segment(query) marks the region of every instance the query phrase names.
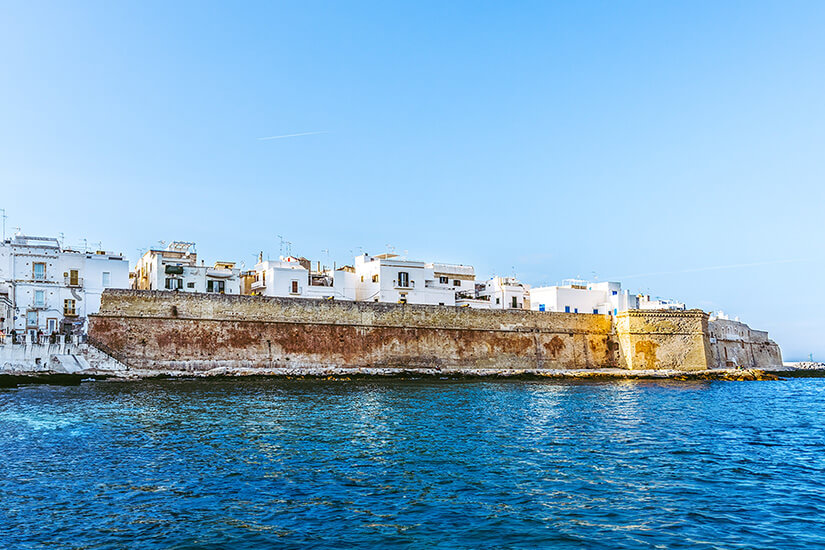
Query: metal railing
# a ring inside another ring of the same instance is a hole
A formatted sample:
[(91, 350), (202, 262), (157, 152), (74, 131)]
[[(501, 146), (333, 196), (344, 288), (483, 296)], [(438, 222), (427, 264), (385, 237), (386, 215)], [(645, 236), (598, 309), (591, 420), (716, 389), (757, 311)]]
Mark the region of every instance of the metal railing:
[(71, 287), (82, 287), (84, 281), (82, 277), (64, 276), (64, 285)]

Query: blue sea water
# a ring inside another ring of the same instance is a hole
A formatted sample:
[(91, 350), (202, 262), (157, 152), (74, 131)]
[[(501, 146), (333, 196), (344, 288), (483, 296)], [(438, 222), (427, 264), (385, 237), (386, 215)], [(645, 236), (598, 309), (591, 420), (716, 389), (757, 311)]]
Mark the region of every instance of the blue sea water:
[(31, 386), (0, 390), (0, 547), (5, 548), (499, 548), (825, 548), (825, 379), (809, 378), (775, 382), (550, 382), (523, 380), (376, 380), (344, 381), (259, 379), (120, 382), (90, 382), (71, 387)]

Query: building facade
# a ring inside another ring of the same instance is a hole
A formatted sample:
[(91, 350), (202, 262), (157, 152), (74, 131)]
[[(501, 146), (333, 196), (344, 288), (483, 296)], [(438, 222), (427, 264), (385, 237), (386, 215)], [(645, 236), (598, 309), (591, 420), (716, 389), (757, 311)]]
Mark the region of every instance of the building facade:
[(93, 252), (75, 250), (62, 247), (57, 238), (27, 236), (18, 234), (2, 243), (0, 247), (0, 292), (11, 305), (11, 322), (5, 321), (9, 331), (14, 330), (16, 334), (26, 334), (33, 338), (42, 335), (84, 333), (87, 327), (87, 316), (99, 311), (101, 295), (106, 288), (129, 288), (129, 273), (128, 262), (122, 255), (100, 250)]
[(531, 309), (535, 311), (545, 311), (609, 315), (615, 315), (620, 311), (631, 309), (638, 309), (637, 297), (622, 289), (619, 282), (607, 282), (591, 283), (586, 281), (570, 279), (557, 286), (534, 287), (530, 289), (530, 299)]
[(187, 292), (228, 294), (240, 294), (240, 269), (236, 268), (234, 262), (219, 261), (210, 266), (205, 265), (202, 260), (199, 265), (194, 243), (175, 241), (163, 249), (150, 249), (139, 259), (131, 276), (131, 287), (138, 290), (163, 290)]

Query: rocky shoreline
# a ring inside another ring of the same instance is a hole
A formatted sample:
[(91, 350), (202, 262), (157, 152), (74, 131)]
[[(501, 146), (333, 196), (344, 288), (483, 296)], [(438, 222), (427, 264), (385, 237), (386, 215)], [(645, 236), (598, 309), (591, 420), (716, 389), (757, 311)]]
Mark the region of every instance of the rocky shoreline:
[[(86, 381), (119, 381), (197, 379), (277, 378), (290, 379), (332, 379), (336, 380), (397, 378), (470, 379), (597, 380), (607, 380), (742, 381), (781, 380), (785, 377), (804, 376), (819, 370), (784, 368), (775, 370), (747, 369), (718, 369), (698, 371), (644, 370), (630, 370), (610, 368), (573, 370), (497, 369), (433, 369), (387, 368), (274, 369), (270, 370), (252, 369), (232, 369), (218, 368), (205, 371), (173, 371), (125, 370), (119, 371), (92, 369), (71, 373), (44, 370), (35, 372), (0, 370), (0, 388), (31, 384), (76, 385)], [(820, 374), (825, 377), (825, 370)]]

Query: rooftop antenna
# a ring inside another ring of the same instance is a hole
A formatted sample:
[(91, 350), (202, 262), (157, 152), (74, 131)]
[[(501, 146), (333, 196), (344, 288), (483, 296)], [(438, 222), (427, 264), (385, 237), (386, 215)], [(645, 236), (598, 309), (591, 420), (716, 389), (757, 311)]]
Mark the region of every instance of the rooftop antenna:
[(62, 249), (64, 246), (65, 234), (62, 232), (60, 232), (59, 235), (59, 240), (60, 248)]
[(322, 249), (320, 252), (325, 254), (327, 259), (327, 265), (324, 266), (324, 270), (328, 268), (328, 264), (330, 263), (330, 253), (329, 249)]
[(85, 254), (88, 250), (88, 246), (87, 239), (85, 238), (83, 238), (83, 251)]
[(2, 215), (0, 215), (0, 218), (2, 218), (2, 240), (5, 241), (6, 235), (5, 227), (6, 225), (6, 221), (7, 217), (5, 209), (0, 209), (0, 212), (2, 212)]
[(279, 250), (280, 252), (280, 256), (284, 256), (284, 247), (285, 241), (283, 236), (281, 235), (277, 235), (277, 236), (280, 241), (280, 246)]
[(292, 255), (292, 249), (291, 247), (293, 243), (289, 241), (285, 241), (284, 243), (287, 257)]
[(158, 243), (160, 244), (160, 248), (163, 249), (165, 249), (166, 245), (166, 242), (163, 240), (159, 240)]
[(395, 250), (395, 247), (389, 244), (386, 244), (386, 249), (387, 247), (388, 254), (393, 254)]

